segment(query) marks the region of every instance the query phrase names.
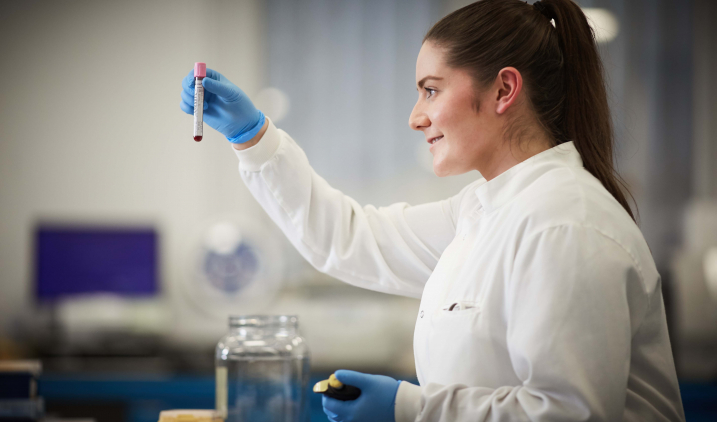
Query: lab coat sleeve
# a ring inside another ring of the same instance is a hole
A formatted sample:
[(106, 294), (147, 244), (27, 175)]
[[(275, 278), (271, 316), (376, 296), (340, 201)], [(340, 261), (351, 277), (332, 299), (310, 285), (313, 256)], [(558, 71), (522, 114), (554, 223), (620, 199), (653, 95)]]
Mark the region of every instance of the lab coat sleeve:
[(455, 235), (456, 211), (463, 193), (443, 201), (412, 207), (402, 202), (383, 208), (370, 206), (361, 207), (356, 201), (333, 188), (312, 169), (304, 152), (289, 135), (278, 129), (269, 120), (269, 126), (261, 141), (251, 148), (236, 152), (240, 162), (239, 167), (241, 176), (254, 197), (302, 255), (317, 269), (353, 285), (382, 292), (420, 298), (425, 283), (433, 270), (442, 252)]
[[(494, 388), (458, 385), (427, 384), (421, 388), (421, 401), (418, 412), (403, 416), (402, 420), (454, 422), (471, 421), (613, 421), (622, 420), (627, 391), (632, 336), (639, 328), (649, 302), (640, 267), (627, 250), (597, 229), (579, 225), (567, 225), (547, 229), (523, 241), (516, 255), (511, 276), (505, 283), (505, 310), (508, 351), (513, 369), (522, 384)], [(406, 409), (396, 410), (396, 416), (410, 413), (410, 398), (416, 396), (417, 386), (406, 385), (403, 392), (399, 392), (396, 405)]]

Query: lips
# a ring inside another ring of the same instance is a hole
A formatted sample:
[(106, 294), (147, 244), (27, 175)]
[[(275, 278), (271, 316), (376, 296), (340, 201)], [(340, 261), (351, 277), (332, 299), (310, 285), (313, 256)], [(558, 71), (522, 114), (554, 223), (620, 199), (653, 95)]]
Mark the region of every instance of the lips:
[(435, 137), (434, 137), (427, 140), (428, 143), (430, 144), (434, 144), (442, 139), (443, 139), (443, 135)]

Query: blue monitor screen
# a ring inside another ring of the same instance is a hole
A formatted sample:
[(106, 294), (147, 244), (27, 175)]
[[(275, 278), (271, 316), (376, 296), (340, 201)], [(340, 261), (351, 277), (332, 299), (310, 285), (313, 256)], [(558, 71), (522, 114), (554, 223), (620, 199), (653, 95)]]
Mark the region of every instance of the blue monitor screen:
[(37, 230), (35, 239), (36, 259), (36, 298), (41, 301), (49, 301), (68, 296), (97, 293), (111, 293), (126, 296), (148, 296), (157, 293), (158, 277), (157, 238), (155, 231), (150, 228), (128, 228), (66, 227), (40, 226)]

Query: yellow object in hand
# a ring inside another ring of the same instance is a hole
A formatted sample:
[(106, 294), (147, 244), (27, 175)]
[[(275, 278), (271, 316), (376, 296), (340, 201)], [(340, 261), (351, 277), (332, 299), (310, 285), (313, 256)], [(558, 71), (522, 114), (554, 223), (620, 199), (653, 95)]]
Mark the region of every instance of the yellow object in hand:
[(359, 397), (362, 391), (356, 387), (344, 384), (337, 379), (334, 374), (331, 374), (329, 379), (320, 381), (314, 385), (313, 390), (316, 393), (320, 393), (332, 398), (344, 401), (353, 400)]

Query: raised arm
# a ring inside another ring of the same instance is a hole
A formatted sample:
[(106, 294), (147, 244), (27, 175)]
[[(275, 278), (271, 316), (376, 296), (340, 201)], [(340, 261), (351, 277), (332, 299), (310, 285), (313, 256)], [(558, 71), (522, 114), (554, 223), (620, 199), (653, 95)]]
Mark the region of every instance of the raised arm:
[[(463, 192), (448, 200), (412, 207), (402, 202), (385, 208), (361, 207), (352, 199), (333, 188), (313, 171), (303, 151), (286, 133), (276, 128), (252, 103), (245, 93), (221, 74), (208, 68), (202, 81), (205, 91), (204, 122), (226, 136), (233, 145), (240, 160), (240, 172), (250, 191), (305, 258), (318, 269), (351, 284), (378, 291), (415, 297), (419, 297), (442, 252), (454, 236), (457, 211)], [(194, 111), (195, 80), (191, 71), (183, 80), (181, 109), (189, 115)]]
[(265, 133), (248, 148), (236, 148), (240, 163), (240, 173), (253, 195), (302, 255), (319, 270), (353, 285), (377, 291), (414, 297), (420, 297), (424, 285), (434, 268), (442, 252), (455, 235), (455, 218), (464, 190), (455, 197), (441, 201), (412, 207), (404, 203), (398, 203), (387, 207), (361, 206), (354, 200), (333, 188), (312, 169), (304, 153), (291, 137), (268, 121)]

